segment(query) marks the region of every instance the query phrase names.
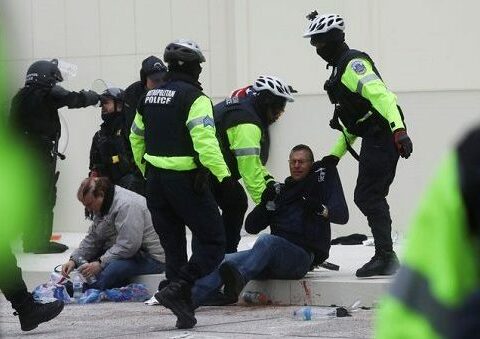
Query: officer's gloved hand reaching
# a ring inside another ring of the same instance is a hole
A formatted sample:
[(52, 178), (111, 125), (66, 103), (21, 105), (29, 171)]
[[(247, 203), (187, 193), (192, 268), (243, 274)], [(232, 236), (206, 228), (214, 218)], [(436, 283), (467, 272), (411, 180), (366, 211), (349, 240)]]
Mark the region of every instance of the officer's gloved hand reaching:
[(100, 95), (94, 91), (90, 90), (87, 91), (83, 90), (80, 93), (84, 95), (85, 101), (86, 106), (95, 105), (99, 102), (100, 98)]
[(395, 130), (393, 136), (395, 145), (399, 153), (402, 158), (409, 158), (409, 157), (413, 151), (413, 144), (407, 133), (405, 129), (397, 129), (399, 130)]

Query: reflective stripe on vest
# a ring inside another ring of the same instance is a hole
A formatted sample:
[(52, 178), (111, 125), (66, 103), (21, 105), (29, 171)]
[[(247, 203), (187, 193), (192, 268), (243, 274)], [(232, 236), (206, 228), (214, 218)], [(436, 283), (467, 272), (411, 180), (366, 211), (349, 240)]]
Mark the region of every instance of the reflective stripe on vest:
[(143, 137), (145, 132), (144, 129), (140, 129), (136, 124), (137, 123), (133, 122), (131, 128), (131, 132), (132, 132), (137, 135)]
[(245, 148), (237, 149), (233, 150), (235, 156), (239, 156), (256, 155), (260, 155), (260, 148), (251, 147), (249, 148)]
[(356, 92), (361, 95), (362, 94), (363, 86), (367, 83), (371, 81), (377, 80), (381, 80), (380, 79), (376, 74), (369, 74), (359, 80), (357, 84)]
[(437, 333), (445, 337), (451, 333), (450, 323), (453, 316), (453, 309), (445, 306), (437, 300), (437, 299), (431, 292), (429, 286), (429, 282), (418, 272), (408, 267), (402, 266), (399, 271), (391, 287), (390, 292), (391, 295), (402, 302), (405, 306), (418, 313), (428, 320)]
[(193, 119), (189, 121), (186, 125), (189, 130), (191, 130), (195, 127), (199, 125), (201, 125), (215, 127), (214, 120), (208, 116), (201, 116), (203, 117), (198, 117)]
[(156, 156), (145, 154), (144, 159), (154, 166), (158, 168), (173, 170), (178, 171), (185, 171), (194, 169), (198, 167), (196, 163), (194, 158), (189, 156), (173, 156), (169, 157), (163, 156)]

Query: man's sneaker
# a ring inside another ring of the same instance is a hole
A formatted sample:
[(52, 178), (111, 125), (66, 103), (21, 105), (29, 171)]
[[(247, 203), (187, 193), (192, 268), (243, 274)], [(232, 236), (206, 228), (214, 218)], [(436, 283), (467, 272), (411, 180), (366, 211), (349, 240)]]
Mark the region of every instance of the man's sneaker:
[(238, 297), (246, 284), (245, 280), (238, 270), (232, 265), (227, 262), (223, 262), (219, 268), (219, 272), (224, 284), (224, 289), (223, 291), (224, 295), (232, 301), (236, 302), (238, 301)]
[(34, 329), (41, 323), (46, 322), (54, 318), (63, 310), (64, 306), (63, 301), (57, 300), (53, 302), (43, 304), (34, 302), (33, 298), (29, 298), (24, 304), (18, 307), (14, 313), (14, 315), (18, 315), (22, 331), (29, 331)]
[(184, 329), (193, 328), (197, 322), (194, 313), (193, 307), (190, 300), (186, 296), (187, 292), (186, 294), (183, 290), (184, 287), (178, 282), (170, 282), (168, 286), (165, 287), (154, 295), (158, 302), (165, 307), (170, 309), (177, 317), (176, 327), (180, 329)]
[(383, 276), (395, 274), (399, 267), (399, 262), (397, 257), (394, 251), (384, 252), (386, 251), (376, 251), (375, 255), (371, 259), (371, 260), (356, 271), (356, 276), (359, 277)]
[(155, 306), (160, 305), (160, 304), (156, 298), (154, 294), (151, 298), (145, 301), (144, 302), (145, 305), (150, 306)]

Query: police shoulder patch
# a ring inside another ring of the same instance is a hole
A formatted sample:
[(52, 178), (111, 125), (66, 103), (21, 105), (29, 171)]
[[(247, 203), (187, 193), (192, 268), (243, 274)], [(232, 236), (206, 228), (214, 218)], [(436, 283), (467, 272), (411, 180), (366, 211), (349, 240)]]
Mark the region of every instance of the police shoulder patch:
[(353, 69), (357, 74), (362, 75), (366, 72), (366, 67), (363, 60), (357, 59), (351, 63), (352, 70)]
[(207, 116), (203, 119), (203, 123), (204, 127), (211, 126), (211, 127), (215, 127), (215, 125), (214, 121), (211, 117)]

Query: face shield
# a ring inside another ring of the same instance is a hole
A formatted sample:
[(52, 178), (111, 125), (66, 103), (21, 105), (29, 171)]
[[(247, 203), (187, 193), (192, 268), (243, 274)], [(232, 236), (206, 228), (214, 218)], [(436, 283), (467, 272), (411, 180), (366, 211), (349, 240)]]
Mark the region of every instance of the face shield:
[(70, 63), (60, 59), (55, 59), (51, 61), (55, 63), (56, 63), (58, 68), (60, 71), (62, 80), (65, 81), (72, 77), (74, 77), (77, 75), (78, 67), (77, 65)]

